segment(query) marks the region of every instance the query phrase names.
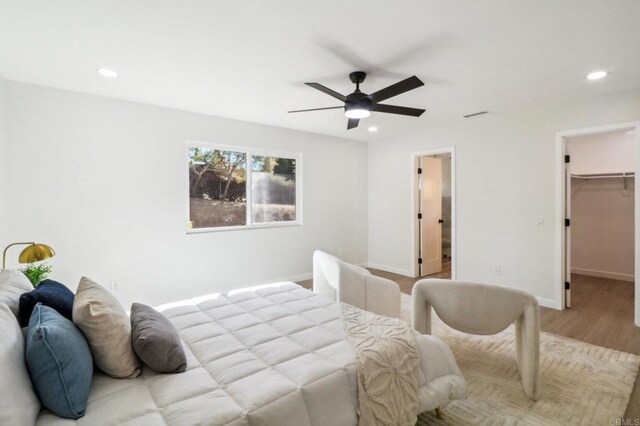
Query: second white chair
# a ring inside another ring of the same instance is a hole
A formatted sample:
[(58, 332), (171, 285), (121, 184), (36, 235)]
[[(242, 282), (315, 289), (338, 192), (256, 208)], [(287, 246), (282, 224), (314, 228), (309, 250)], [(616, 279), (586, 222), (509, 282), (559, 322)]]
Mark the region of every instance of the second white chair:
[(338, 302), (342, 302), (385, 316), (400, 318), (401, 306), (400, 297), (400, 290), (396, 282), (383, 278), (375, 276), (365, 269), (345, 262), (340, 259), (325, 252), (318, 250), (313, 254), (313, 291)]
[(533, 400), (537, 400), (539, 389), (539, 338), (540, 334), (539, 315), (539, 306), (536, 298), (531, 294), (515, 289), (494, 285), (438, 279), (425, 279), (415, 283), (412, 291), (413, 309), (413, 328), (424, 334), (431, 334), (431, 320), (432, 308), (443, 322), (454, 329), (467, 333), (479, 335), (489, 335), (499, 333), (515, 321), (516, 353), (516, 361), (525, 395)]

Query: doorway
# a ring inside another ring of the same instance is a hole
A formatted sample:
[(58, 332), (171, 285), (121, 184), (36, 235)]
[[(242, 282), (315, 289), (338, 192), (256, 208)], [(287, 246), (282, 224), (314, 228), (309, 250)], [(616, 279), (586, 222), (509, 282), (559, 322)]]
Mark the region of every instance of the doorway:
[(414, 158), (415, 181), (414, 186), (414, 207), (415, 217), (414, 235), (416, 248), (415, 253), (415, 275), (419, 277), (450, 279), (454, 278), (454, 237), (455, 233), (454, 220), (454, 154), (452, 148), (416, 154)]
[(624, 295), (632, 294), (635, 301), (624, 309), (629, 311), (628, 318), (635, 318), (635, 324), (640, 326), (638, 304), (639, 299), (635, 277), (638, 267), (638, 222), (635, 176), (640, 157), (638, 150), (640, 144), (639, 123), (628, 123), (558, 133), (561, 168), (559, 187), (562, 224), (560, 226), (560, 268), (562, 280), (560, 287), (560, 309), (571, 308), (585, 309), (591, 303), (591, 299), (611, 296), (614, 304), (612, 290), (624, 288)]

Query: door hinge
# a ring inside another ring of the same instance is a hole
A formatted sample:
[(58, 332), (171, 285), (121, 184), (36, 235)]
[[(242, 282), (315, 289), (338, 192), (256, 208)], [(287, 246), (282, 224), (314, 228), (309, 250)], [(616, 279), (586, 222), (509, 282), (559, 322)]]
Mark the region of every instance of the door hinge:
[(422, 258), (418, 258), (418, 264), (422, 264)]
[(570, 155), (565, 155), (564, 158), (564, 162), (566, 163), (570, 163)]
[(567, 218), (564, 221), (565, 227), (570, 227), (571, 225), (571, 220)]
[(418, 213), (418, 219), (422, 219), (422, 213)]
[(565, 288), (566, 290), (570, 290), (571, 287), (570, 282), (565, 282)]
[(422, 168), (418, 168), (417, 172), (418, 174), (422, 174)]

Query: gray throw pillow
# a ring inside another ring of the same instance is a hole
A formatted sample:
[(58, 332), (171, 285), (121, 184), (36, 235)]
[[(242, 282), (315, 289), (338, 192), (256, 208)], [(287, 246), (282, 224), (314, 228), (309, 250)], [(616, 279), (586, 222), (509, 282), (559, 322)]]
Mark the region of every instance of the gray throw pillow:
[(130, 315), (132, 330), (132, 342), (134, 350), (140, 359), (153, 370), (160, 373), (180, 373), (186, 370), (186, 355), (182, 345), (182, 342), (176, 329), (166, 317), (151, 307), (140, 303), (132, 303)]

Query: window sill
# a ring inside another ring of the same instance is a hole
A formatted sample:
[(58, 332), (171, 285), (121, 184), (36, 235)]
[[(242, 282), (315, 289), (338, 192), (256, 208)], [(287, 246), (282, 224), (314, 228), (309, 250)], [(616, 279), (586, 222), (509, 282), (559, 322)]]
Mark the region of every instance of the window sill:
[(210, 233), (215, 232), (238, 231), (260, 229), (272, 228), (293, 227), (298, 227), (302, 226), (302, 222), (278, 222), (255, 224), (250, 225), (236, 226), (216, 227), (206, 228), (188, 229), (186, 232), (187, 235), (194, 234)]

